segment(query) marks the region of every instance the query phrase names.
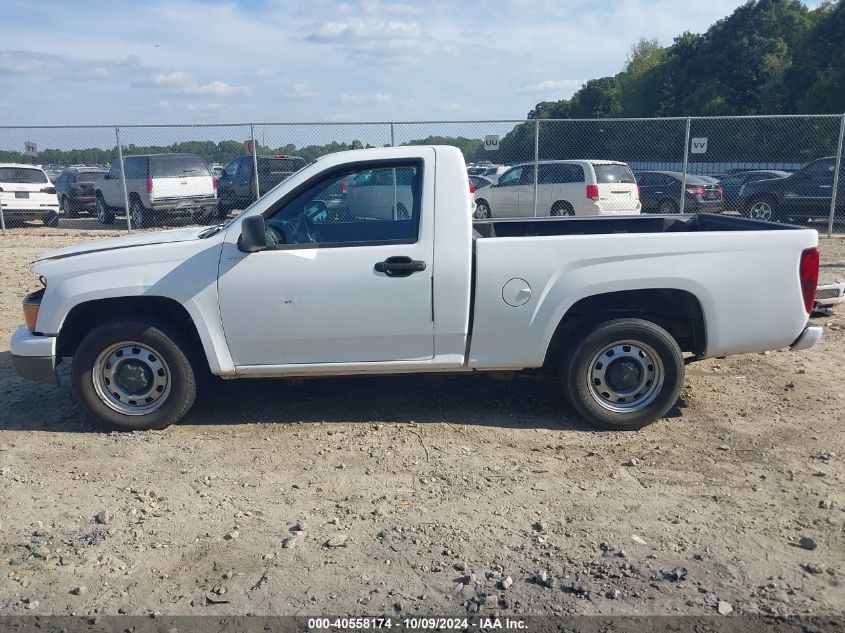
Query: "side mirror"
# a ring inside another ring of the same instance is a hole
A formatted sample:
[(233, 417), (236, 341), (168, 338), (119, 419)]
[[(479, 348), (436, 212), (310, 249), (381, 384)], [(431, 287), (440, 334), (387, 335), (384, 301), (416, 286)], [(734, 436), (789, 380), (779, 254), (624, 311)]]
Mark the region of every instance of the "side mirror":
[(267, 244), (265, 229), (265, 223), (263, 215), (259, 214), (244, 218), (241, 224), (241, 235), (239, 241), (240, 249), (246, 252), (256, 252), (266, 248)]

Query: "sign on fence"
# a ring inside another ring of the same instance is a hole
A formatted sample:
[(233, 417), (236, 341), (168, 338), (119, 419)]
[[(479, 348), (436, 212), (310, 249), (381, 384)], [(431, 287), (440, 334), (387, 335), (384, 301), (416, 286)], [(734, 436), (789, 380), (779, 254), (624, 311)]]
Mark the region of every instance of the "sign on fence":
[(253, 153), (253, 145), (252, 140), (245, 140), (244, 143), (244, 148), (245, 154), (250, 155), (254, 154)]
[(485, 150), (491, 151), (495, 151), (499, 149), (499, 135), (486, 135), (484, 139), (484, 146)]
[(707, 152), (708, 139), (705, 137), (700, 137), (696, 138), (691, 138), (691, 153), (696, 154), (703, 154)]
[(25, 141), (24, 146), (24, 155), (34, 157), (38, 155), (37, 145), (34, 143), (29, 141)]

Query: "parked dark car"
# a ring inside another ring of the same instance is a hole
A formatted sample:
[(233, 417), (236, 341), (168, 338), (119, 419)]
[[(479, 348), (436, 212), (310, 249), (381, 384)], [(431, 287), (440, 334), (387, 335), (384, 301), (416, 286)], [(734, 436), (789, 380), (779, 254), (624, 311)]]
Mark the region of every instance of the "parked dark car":
[(763, 180), (782, 178), (789, 176), (790, 172), (778, 170), (750, 170), (750, 171), (735, 173), (724, 177), (719, 182), (723, 189), (723, 193), (725, 209), (739, 211), (741, 210), (739, 205), (740, 193), (746, 184)]
[(105, 174), (106, 170), (94, 168), (87, 169), (83, 168), (65, 170), (55, 179), (54, 184), (57, 193), (61, 211), (66, 218), (73, 218), (78, 217), (80, 213), (86, 213), (92, 216), (96, 211), (96, 204), (94, 186), (94, 182), (99, 179)]
[[(834, 175), (836, 160), (833, 156), (815, 160), (787, 177), (754, 182), (745, 185), (739, 196), (738, 204), (743, 215), (753, 219), (777, 221), (817, 218), (829, 216), (832, 199)], [(845, 212), (845, 178), (839, 177), (836, 212), (841, 213)]]
[[(218, 183), (219, 212), (224, 213), (234, 208), (244, 208), (257, 199), (255, 183), (255, 168), (253, 155), (245, 155), (230, 162), (223, 171)], [(259, 185), (259, 191), (262, 195), (306, 165), (306, 161), (302, 158), (297, 156), (278, 155), (276, 156), (259, 156), (257, 162)]]
[[(636, 177), (640, 190), (640, 201), (642, 205), (642, 212), (648, 212), (666, 214), (678, 213), (680, 209), (680, 202), (683, 183), (683, 173), (672, 171), (649, 171), (636, 173)], [(684, 213), (719, 213), (723, 211), (723, 198), (721, 185), (707, 181), (695, 175), (687, 174), (686, 179), (684, 209)]]

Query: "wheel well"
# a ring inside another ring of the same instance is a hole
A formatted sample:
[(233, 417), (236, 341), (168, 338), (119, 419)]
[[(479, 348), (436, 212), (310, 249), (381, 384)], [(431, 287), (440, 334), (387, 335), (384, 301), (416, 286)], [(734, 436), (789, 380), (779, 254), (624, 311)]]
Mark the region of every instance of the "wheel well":
[(73, 356), (78, 345), (85, 336), (95, 328), (108, 322), (125, 319), (140, 318), (162, 323), (176, 330), (192, 348), (193, 358), (202, 359), (206, 358), (196, 327), (186, 309), (176, 301), (170, 298), (155, 296), (138, 296), (101, 299), (82, 303), (74, 307), (66, 317), (58, 335), (57, 346), (57, 356), (62, 357)]
[(702, 355), (706, 347), (706, 328), (700, 303), (694, 295), (686, 291), (675, 289), (641, 289), (598, 294), (579, 300), (567, 312), (558, 325), (546, 352), (546, 363), (559, 357), (565, 346), (572, 336), (589, 327), (601, 322), (617, 318), (639, 318), (651, 321), (666, 329), (675, 339), (682, 351)]

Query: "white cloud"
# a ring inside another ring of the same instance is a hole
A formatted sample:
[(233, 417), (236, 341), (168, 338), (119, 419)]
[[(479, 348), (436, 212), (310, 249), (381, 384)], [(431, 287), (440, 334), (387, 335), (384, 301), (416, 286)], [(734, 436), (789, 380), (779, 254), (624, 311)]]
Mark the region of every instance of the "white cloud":
[(318, 97), (321, 93), (319, 91), (308, 85), (303, 83), (295, 83), (290, 86), (288, 93), (291, 97), (299, 98), (302, 99)]
[(244, 85), (234, 85), (218, 80), (203, 84), (196, 81), (189, 75), (183, 72), (172, 71), (153, 74), (150, 78), (151, 83), (158, 86), (162, 86), (180, 94), (205, 96), (209, 95), (218, 96), (229, 96), (237, 94), (249, 94), (249, 87)]
[(531, 94), (549, 98), (553, 97), (558, 99), (569, 98), (584, 84), (584, 80), (546, 80), (537, 83), (522, 87), (517, 92), (521, 94)]
[(459, 103), (455, 102), (447, 102), (445, 103), (438, 104), (437, 109), (444, 111), (460, 111), (465, 108)]
[(371, 103), (385, 104), (391, 102), (392, 98), (390, 94), (379, 93), (371, 94), (353, 94), (341, 93), (340, 98), (341, 102), (351, 104), (361, 105)]

